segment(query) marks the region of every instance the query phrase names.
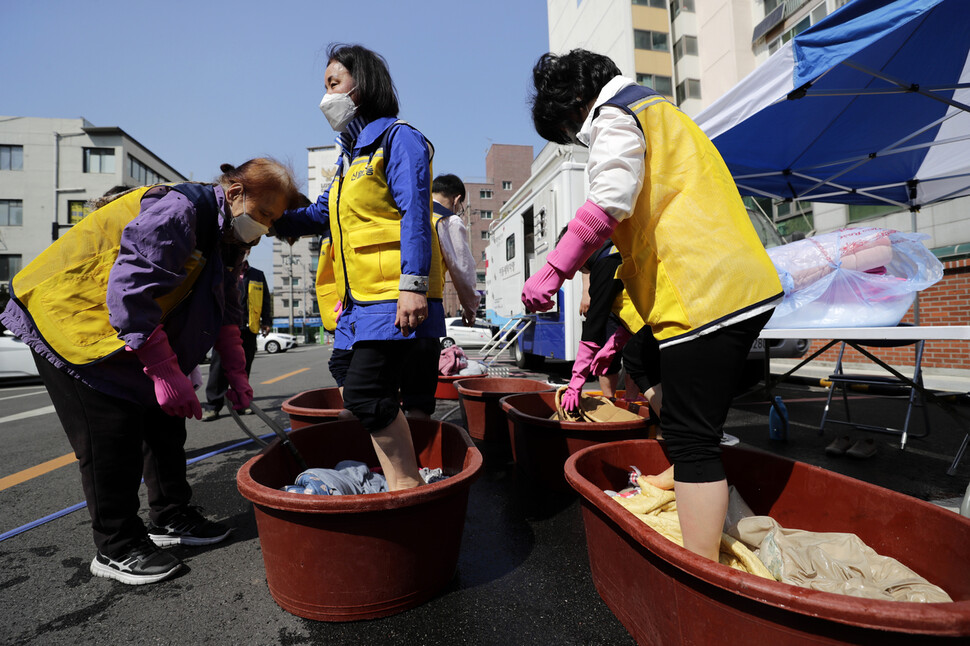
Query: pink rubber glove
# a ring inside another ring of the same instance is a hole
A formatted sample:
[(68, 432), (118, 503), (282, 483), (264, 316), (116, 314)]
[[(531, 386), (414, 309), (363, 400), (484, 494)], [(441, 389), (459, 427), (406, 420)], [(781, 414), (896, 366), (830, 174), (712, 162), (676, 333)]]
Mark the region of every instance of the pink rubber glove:
[(343, 311), (343, 305), (342, 301), (338, 301), (334, 308), (334, 312), (336, 313), (335, 322), (339, 322), (341, 316)]
[(254, 395), (246, 373), (246, 360), (239, 329), (237, 325), (225, 325), (220, 328), (219, 334), (213, 348), (219, 353), (222, 369), (230, 387), (226, 394), (234, 409), (238, 411), (247, 408), (251, 402)]
[(563, 394), (561, 401), (564, 409), (572, 411), (578, 408), (581, 393), (589, 373), (590, 364), (600, 347), (594, 343), (585, 341), (580, 343), (572, 370), (572, 377), (568, 384), (567, 390)]
[(583, 266), (595, 250), (599, 248), (611, 235), (618, 222), (594, 203), (587, 201), (577, 211), (576, 215), (570, 222), (566, 232), (555, 248), (548, 256), (545, 265), (535, 274), (528, 279), (524, 285), (521, 298), (529, 312), (546, 311), (553, 307), (553, 297), (566, 279), (572, 278), (576, 271)]
[(164, 329), (159, 325), (137, 351), (129, 347), (128, 351), (133, 351), (144, 366), (143, 372), (153, 380), (156, 399), (164, 412), (171, 416), (201, 419), (202, 411), (191, 381), (180, 369), (177, 357), (171, 347)]
[(613, 335), (609, 338), (604, 346), (596, 355), (593, 359), (591, 365), (591, 374), (598, 376), (606, 374), (616, 353), (621, 350), (632, 337), (628, 330), (620, 324)]

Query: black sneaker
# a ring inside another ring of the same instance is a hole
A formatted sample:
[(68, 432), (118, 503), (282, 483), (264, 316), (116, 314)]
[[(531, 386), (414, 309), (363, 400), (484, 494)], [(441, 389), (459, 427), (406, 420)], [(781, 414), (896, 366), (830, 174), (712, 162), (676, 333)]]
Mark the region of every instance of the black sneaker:
[(176, 573), (184, 565), (178, 558), (162, 550), (150, 541), (146, 539), (137, 544), (127, 552), (116, 558), (107, 557), (99, 551), (89, 567), (93, 575), (100, 577), (114, 579), (129, 585), (141, 585), (160, 581)]
[(201, 514), (196, 506), (188, 506), (178, 511), (169, 519), (167, 523), (161, 526), (151, 523), (148, 529), (149, 538), (158, 546), (164, 546), (180, 544), (194, 546), (214, 544), (224, 540), (232, 530), (221, 524), (210, 521)]

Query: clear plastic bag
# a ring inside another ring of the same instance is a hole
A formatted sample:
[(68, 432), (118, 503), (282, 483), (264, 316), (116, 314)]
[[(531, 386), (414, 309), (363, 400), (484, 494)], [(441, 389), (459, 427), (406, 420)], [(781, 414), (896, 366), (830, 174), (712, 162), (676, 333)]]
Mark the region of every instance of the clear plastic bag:
[(917, 293), (939, 281), (943, 274), (943, 265), (922, 243), (929, 235), (874, 228), (850, 228), (819, 235), (768, 250), (781, 280), (786, 295), (765, 327), (771, 328), (896, 326), (911, 307)]

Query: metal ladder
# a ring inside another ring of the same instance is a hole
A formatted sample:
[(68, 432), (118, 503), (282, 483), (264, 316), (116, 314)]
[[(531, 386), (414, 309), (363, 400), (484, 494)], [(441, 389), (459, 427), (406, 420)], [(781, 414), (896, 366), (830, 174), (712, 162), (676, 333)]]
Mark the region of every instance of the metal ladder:
[(489, 367), (505, 350), (509, 348), (528, 327), (534, 323), (534, 319), (523, 316), (516, 316), (508, 320), (502, 327), (485, 345), (481, 350), (481, 360)]

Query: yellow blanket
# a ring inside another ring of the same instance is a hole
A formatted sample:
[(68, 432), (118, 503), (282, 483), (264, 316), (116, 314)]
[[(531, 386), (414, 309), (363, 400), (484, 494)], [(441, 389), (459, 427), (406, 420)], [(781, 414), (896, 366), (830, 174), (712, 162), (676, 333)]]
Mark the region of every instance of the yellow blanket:
[[(683, 546), (683, 539), (678, 518), (674, 491), (657, 488), (640, 476), (638, 483), (641, 493), (627, 497), (618, 496), (613, 499), (657, 532), (678, 545)], [(770, 571), (748, 547), (728, 534), (722, 533), (719, 560), (724, 565), (768, 579), (775, 580)]]

